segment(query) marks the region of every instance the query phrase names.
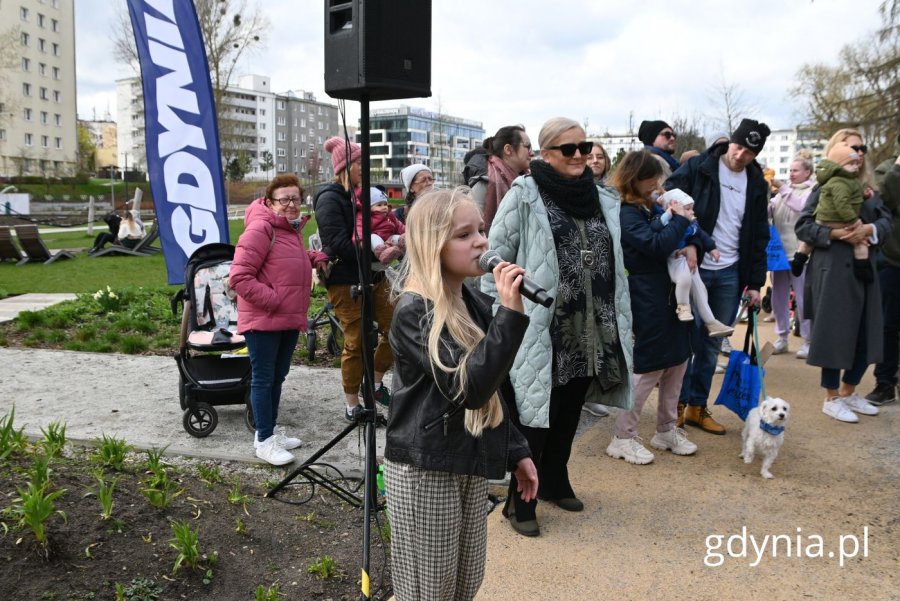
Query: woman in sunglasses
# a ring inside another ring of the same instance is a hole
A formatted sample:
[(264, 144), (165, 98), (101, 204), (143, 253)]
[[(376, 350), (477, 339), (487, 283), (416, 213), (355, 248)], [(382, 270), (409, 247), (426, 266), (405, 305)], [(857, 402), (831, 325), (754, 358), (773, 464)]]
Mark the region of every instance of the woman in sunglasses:
[(245, 229), (238, 241), (229, 275), (229, 284), (238, 296), (238, 333), (244, 335), (248, 348), (252, 372), (251, 401), (256, 427), (255, 447), (257, 456), (272, 465), (285, 465), (295, 458), (288, 450), (300, 447), (301, 441), (276, 429), (282, 384), (289, 370), (300, 330), (306, 330), (311, 286), (311, 272), (314, 264), (327, 261), (327, 256), (318, 251), (305, 251), (301, 229), (310, 216), (301, 218), (299, 210), (304, 194), (297, 177), (292, 174), (278, 175), (267, 187), (265, 197), (256, 200), (248, 206), (245, 215)]
[[(567, 511), (582, 511), (584, 506), (570, 483), (567, 465), (583, 402), (588, 401), (630, 409), (632, 402), (631, 372), (632, 356), (631, 308), (620, 240), (618, 196), (612, 189), (596, 185), (586, 160), (593, 147), (579, 123), (559, 116), (546, 122), (539, 133), (541, 160), (530, 161), (530, 175), (516, 179), (499, 206), (489, 236), (490, 244), (504, 259), (524, 267), (534, 281), (556, 299), (550, 308), (524, 301), (530, 324), (510, 375), (517, 403), (510, 410), (515, 422), (528, 441), (539, 473), (540, 497)], [(518, 482), (512, 477), (504, 514), (518, 533), (537, 537), (536, 501), (525, 503), (517, 493)], [(496, 286), (492, 274), (482, 276), (482, 289), (496, 298)]]
[[(859, 213), (860, 220), (850, 227), (833, 227), (815, 222), (821, 188), (816, 190), (810, 196), (795, 226), (798, 239), (815, 247), (807, 265), (804, 289), (804, 318), (811, 318), (810, 345), (807, 363), (821, 368), (821, 385), (826, 391), (822, 412), (838, 421), (853, 423), (860, 421), (857, 415), (875, 416), (880, 411), (855, 391), (869, 365), (881, 361), (883, 353), (883, 318), (881, 308), (881, 293), (878, 278), (868, 282), (853, 275), (853, 245), (866, 242), (874, 247), (881, 244), (890, 236), (891, 218), (869, 176), (870, 171), (865, 162), (867, 149), (860, 131), (842, 128), (832, 136), (825, 148), (826, 155), (840, 144), (849, 145), (863, 162), (859, 170), (866, 196)], [(874, 272), (876, 253), (870, 251), (868, 260)]]

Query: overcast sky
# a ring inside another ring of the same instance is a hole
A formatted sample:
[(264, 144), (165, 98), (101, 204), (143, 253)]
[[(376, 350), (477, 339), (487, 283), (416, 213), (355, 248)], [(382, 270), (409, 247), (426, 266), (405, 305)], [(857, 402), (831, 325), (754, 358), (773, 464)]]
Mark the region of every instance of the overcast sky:
[[(635, 130), (642, 119), (671, 119), (675, 114), (700, 119), (702, 134), (719, 129), (713, 121), (717, 110), (709, 95), (720, 74), (743, 89), (747, 102), (757, 108), (754, 116), (775, 128), (791, 127), (802, 119), (802, 105), (788, 95), (798, 69), (806, 62), (835, 63), (841, 46), (857, 42), (879, 26), (878, 0), (748, 0), (740, 3), (711, 0), (629, 0), (611, 3), (594, 0), (436, 0), (432, 1), (432, 97), (371, 104), (373, 108), (406, 104), (483, 122), (488, 135), (507, 124), (524, 123), (534, 139), (546, 118), (563, 115), (588, 124), (588, 133), (627, 132), (632, 111)], [(320, 0), (256, 0), (271, 22), (266, 48), (243, 60), (237, 71), (271, 76), (272, 91), (305, 90), (314, 92), (319, 100), (331, 101), (324, 92), (324, 3)], [(79, 117), (103, 117), (108, 107), (115, 120), (115, 80), (131, 74), (112, 57), (111, 31), (117, 5), (124, 8), (125, 1), (75, 0)], [(358, 103), (348, 101), (348, 123), (358, 123)], [(383, 39), (386, 45), (395, 37), (418, 35), (399, 27)]]

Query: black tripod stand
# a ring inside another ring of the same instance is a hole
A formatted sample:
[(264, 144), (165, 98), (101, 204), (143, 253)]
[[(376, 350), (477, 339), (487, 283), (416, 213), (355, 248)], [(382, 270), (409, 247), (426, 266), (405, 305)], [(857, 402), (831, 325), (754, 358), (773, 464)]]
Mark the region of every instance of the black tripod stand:
[[(372, 343), (373, 317), (372, 299), (373, 279), (371, 267), (370, 181), (369, 138), (369, 99), (367, 95), (360, 98), (361, 109), (360, 126), (362, 155), (361, 160), (361, 172), (362, 238), (359, 242), (360, 295), (362, 310), (362, 341), (361, 348), (363, 363), (363, 410), (358, 421), (348, 426), (269, 491), (265, 496), (272, 498), (301, 474), (312, 485), (319, 485), (355, 507), (362, 506), (364, 511), (361, 597), (364, 601), (370, 599), (370, 545), (371, 525), (375, 512), (381, 508), (377, 502), (375, 444), (375, 434), (377, 415), (374, 399), (374, 351)], [(355, 490), (351, 490), (343, 484), (329, 479), (314, 469), (313, 464), (359, 426), (364, 428), (365, 465), (362, 500)], [(352, 156), (348, 147), (346, 157)]]

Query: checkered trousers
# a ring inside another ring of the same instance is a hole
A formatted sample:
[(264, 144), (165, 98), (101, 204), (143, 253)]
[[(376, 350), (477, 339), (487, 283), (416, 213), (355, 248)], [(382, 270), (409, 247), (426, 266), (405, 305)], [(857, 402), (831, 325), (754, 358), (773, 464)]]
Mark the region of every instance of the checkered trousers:
[(396, 601), (467, 601), (473, 599), (483, 581), (487, 538), (488, 484), (486, 478), (426, 470), (406, 464), (385, 460), (385, 487), (391, 526), (392, 578)]

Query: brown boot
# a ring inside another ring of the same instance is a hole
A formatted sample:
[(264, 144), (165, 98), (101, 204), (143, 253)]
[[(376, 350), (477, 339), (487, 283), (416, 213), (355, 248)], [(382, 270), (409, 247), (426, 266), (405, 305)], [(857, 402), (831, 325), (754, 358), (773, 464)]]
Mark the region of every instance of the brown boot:
[(679, 402), (677, 406), (677, 416), (676, 427), (680, 428), (684, 428), (685, 417), (684, 416), (686, 404)]
[(714, 420), (711, 415), (707, 407), (692, 406), (688, 406), (685, 411), (684, 416), (684, 420), (687, 424), (701, 429), (709, 433), (719, 435), (724, 435), (726, 431), (725, 427)]

